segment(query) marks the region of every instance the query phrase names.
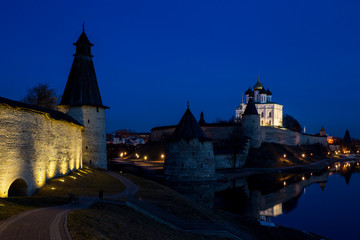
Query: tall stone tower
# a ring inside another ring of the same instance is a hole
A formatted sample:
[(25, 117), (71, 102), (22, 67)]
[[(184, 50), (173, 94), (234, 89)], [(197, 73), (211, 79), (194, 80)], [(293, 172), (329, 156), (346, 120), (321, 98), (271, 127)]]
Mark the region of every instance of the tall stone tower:
[(245, 137), (246, 136), (250, 138), (250, 146), (253, 148), (259, 148), (261, 145), (261, 141), (260, 120), (260, 116), (257, 111), (253, 98), (249, 98), (249, 100), (243, 115), (242, 118), (242, 126)]
[(164, 175), (168, 177), (169, 180), (182, 181), (196, 181), (213, 180), (215, 177), (215, 162), (214, 158), (213, 145), (210, 139), (208, 139), (193, 115), (188, 108), (180, 121), (171, 137), (171, 140), (167, 143), (166, 150), (166, 156), (164, 166)]
[(75, 44), (76, 48), (76, 51), (68, 79), (58, 110), (68, 114), (82, 124), (85, 128), (82, 134), (83, 143), (82, 144), (82, 159), (84, 164), (94, 167), (107, 169), (106, 140), (106, 131), (105, 110), (109, 107), (103, 106), (102, 102), (96, 76), (91, 53), (91, 48), (93, 45), (88, 39), (85, 33), (83, 25), (83, 31)]

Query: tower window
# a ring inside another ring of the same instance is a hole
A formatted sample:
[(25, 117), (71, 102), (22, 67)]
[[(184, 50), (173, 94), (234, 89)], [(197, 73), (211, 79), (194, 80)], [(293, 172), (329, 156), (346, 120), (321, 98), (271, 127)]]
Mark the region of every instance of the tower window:
[(261, 112), (261, 117), (264, 117), (264, 112)]
[(195, 154), (196, 153), (192, 152), (192, 156), (195, 156)]
[(269, 117), (272, 117), (272, 115), (270, 111), (269, 113)]
[(90, 123), (90, 120), (88, 118), (88, 123)]
[(86, 146), (86, 149), (88, 149), (88, 146)]

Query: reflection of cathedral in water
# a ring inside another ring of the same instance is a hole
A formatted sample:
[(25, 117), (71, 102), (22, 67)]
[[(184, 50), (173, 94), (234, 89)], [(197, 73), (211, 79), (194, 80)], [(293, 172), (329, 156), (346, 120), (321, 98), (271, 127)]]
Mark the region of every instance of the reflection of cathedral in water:
[(209, 207), (219, 208), (226, 211), (259, 218), (262, 216), (268, 217), (272, 217), (287, 213), (296, 208), (299, 197), (307, 186), (316, 183), (320, 183), (320, 186), (323, 190), (328, 178), (328, 172), (322, 172), (320, 173), (296, 174), (255, 175), (247, 178), (236, 179), (223, 183), (181, 183), (172, 187), (189, 198)]
[(288, 213), (296, 208), (300, 197), (306, 188), (313, 184), (318, 184), (322, 191), (324, 192), (329, 175), (338, 174), (344, 177), (344, 181), (349, 184), (352, 173), (360, 172), (360, 163), (336, 163), (327, 171), (291, 174), (271, 174), (255, 175), (245, 178), (234, 179), (226, 182), (196, 183), (179, 183), (175, 186), (170, 186), (189, 198), (209, 207), (212, 207), (239, 214), (268, 220), (273, 217)]

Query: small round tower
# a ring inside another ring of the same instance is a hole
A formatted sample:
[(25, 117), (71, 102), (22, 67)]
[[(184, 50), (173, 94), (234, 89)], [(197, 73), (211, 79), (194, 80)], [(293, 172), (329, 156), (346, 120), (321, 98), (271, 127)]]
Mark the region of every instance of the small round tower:
[(253, 98), (250, 98), (243, 115), (242, 118), (242, 125), (243, 131), (245, 136), (249, 137), (251, 140), (249, 145), (253, 148), (259, 148), (261, 145), (261, 137), (260, 120), (260, 116), (257, 111)]
[(171, 140), (167, 143), (166, 150), (166, 156), (164, 166), (164, 175), (168, 177), (170, 180), (183, 181), (203, 181), (215, 179), (215, 162), (212, 142), (208, 139), (193, 115), (188, 108), (180, 121), (171, 137)]
[(76, 43), (73, 44), (76, 46), (76, 51), (66, 86), (59, 106), (57, 106), (59, 111), (61, 111), (71, 116), (85, 127), (82, 136), (82, 160), (84, 164), (94, 167), (107, 169), (106, 140), (106, 127), (105, 110), (109, 107), (103, 106), (98, 85), (91, 53), (91, 47), (94, 45), (88, 40), (83, 27), (83, 31)]

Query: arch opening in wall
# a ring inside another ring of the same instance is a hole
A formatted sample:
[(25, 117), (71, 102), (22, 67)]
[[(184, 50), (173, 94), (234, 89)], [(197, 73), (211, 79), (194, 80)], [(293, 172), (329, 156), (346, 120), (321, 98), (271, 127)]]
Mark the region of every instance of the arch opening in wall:
[(8, 197), (26, 196), (27, 196), (28, 188), (27, 183), (22, 179), (16, 179), (10, 186), (8, 192)]

